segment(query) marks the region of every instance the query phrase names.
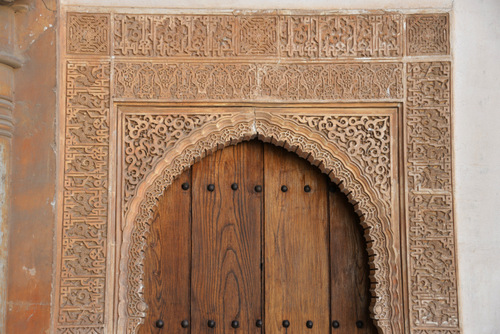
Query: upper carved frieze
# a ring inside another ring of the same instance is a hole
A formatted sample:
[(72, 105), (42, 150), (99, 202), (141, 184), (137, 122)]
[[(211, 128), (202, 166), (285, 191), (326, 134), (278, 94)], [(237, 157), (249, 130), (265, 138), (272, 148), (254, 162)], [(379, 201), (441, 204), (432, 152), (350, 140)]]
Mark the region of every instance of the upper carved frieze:
[(184, 57), (218, 57), (261, 56), (291, 58), (341, 58), (364, 57), (393, 57), (402, 56), (403, 48), (402, 15), (396, 14), (364, 15), (332, 15), (324, 16), (312, 15), (290, 16), (260, 15), (137, 15), (119, 14), (114, 16), (114, 52), (115, 56)]
[[(221, 58), (258, 57), (292, 59), (335, 59), (403, 57), (405, 45), (409, 56), (435, 55), (446, 55), (450, 54), (449, 21), (449, 14), (415, 14), (406, 16), (406, 37), (403, 30), (405, 15), (396, 13), (384, 14), (322, 15), (169, 15), (151, 14), (111, 14), (89, 13), (68, 13), (67, 26), (67, 54), (109, 55), (112, 43), (114, 56), (139, 57), (164, 57)], [(113, 32), (111, 32), (111, 19), (113, 23)]]

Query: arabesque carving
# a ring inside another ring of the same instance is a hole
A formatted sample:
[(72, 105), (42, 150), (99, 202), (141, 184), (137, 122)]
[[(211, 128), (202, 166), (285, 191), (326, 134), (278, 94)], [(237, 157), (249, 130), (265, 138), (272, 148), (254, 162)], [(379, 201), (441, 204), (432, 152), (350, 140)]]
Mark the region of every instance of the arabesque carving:
[(389, 209), (390, 205), (384, 202), (390, 201), (390, 197), (381, 197), (374, 192), (366, 190), (371, 188), (370, 183), (348, 157), (348, 152), (343, 152), (335, 144), (325, 141), (325, 136), (314, 128), (285, 117), (267, 112), (240, 112), (233, 115), (222, 115), (217, 121), (195, 130), (184, 138), (174, 142), (173, 148), (168, 151), (137, 190), (137, 195), (132, 202), (124, 225), (124, 246), (122, 250), (122, 264), (120, 276), (122, 295), (126, 294), (126, 300), (121, 300), (120, 315), (128, 332), (132, 333), (143, 320), (147, 308), (142, 293), (143, 280), (144, 274), (142, 260), (154, 206), (166, 187), (179, 175), (196, 161), (213, 151), (237, 142), (255, 137), (282, 146), (306, 158), (313, 164), (318, 166), (336, 182), (340, 182), (343, 190), (356, 205), (356, 209), (363, 217), (363, 224), (368, 230), (367, 238), (371, 240), (368, 252), (373, 255), (371, 265), (377, 269), (372, 271), (371, 280), (378, 283), (373, 287), (372, 292), (377, 298), (373, 299), (372, 311), (378, 327), (382, 328), (385, 333), (398, 333), (401, 313), (398, 305), (399, 291), (394, 279), (398, 274), (392, 268), (397, 261), (391, 246), (394, 236), (392, 231), (386, 227), (391, 226)]
[[(353, 161), (358, 164), (365, 176), (371, 180), (372, 186), (376, 189), (381, 198), (391, 199), (391, 179), (390, 172), (391, 154), (390, 150), (391, 144), (390, 121), (389, 116), (339, 116), (335, 115), (329, 116), (302, 115), (298, 114), (289, 114), (284, 117), (293, 120), (300, 124), (308, 125), (308, 127), (324, 133), (329, 142), (334, 143), (341, 151), (346, 152)], [(390, 204), (390, 199), (384, 202)]]
[[(157, 198), (178, 174), (210, 152), (255, 136), (296, 152), (320, 168), (342, 187), (362, 218), (369, 244), (372, 286), (375, 297), (371, 312), (381, 333), (442, 334), (460, 334), (457, 290), (452, 171), (450, 22), (448, 13), (382, 12), (336, 14), (275, 12), (208, 14), (129, 13), (120, 9), (70, 12), (63, 6), (66, 39), (61, 57), (64, 90), (61, 112), (62, 153), (60, 215), (54, 328), (57, 334), (135, 333), (147, 308), (142, 299), (142, 252), (146, 240), (150, 215)], [(398, 122), (385, 114), (334, 115), (329, 112), (300, 112), (257, 109), (262, 105), (302, 106), (309, 108), (324, 106), (325, 102), (365, 102), (401, 105), (404, 113)], [(185, 106), (223, 106), (234, 111), (160, 112), (154, 109), (120, 113), (122, 106), (173, 105), (178, 102)], [(403, 161), (397, 162), (399, 149), (403, 154)], [(118, 250), (116, 266), (112, 254)], [(399, 227), (406, 236), (400, 240)]]
[(214, 122), (226, 114), (182, 114), (160, 115), (142, 114), (140, 115), (125, 115), (124, 133), (125, 131), (123, 160), (124, 168), (124, 186), (123, 209), (125, 212), (129, 209), (127, 204), (134, 194), (137, 186), (150, 171), (154, 166), (175, 143), (181, 139), (189, 135), (192, 131), (197, 129), (207, 123)]

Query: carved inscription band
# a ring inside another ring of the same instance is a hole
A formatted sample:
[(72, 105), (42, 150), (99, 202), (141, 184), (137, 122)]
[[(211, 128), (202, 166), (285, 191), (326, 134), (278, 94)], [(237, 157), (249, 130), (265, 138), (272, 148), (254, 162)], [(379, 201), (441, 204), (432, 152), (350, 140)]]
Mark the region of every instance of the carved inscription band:
[(109, 126), (110, 68), (109, 63), (89, 62), (72, 62), (67, 65), (66, 91), (65, 147), (63, 217), (62, 231), (63, 235), (60, 283), (58, 323), (58, 333), (104, 333), (105, 290), (107, 281), (106, 274), (106, 256), (108, 215), (109, 153)]
[(201, 101), (225, 100), (269, 101), (296, 101), (305, 100), (328, 101), (394, 100), (403, 98), (403, 63), (361, 63), (339, 64), (227, 64), (199, 63), (156, 63), (116, 62), (115, 67), (115, 99), (136, 100)]
[[(96, 334), (128, 328), (128, 333), (134, 333), (143, 311), (140, 280), (142, 232), (146, 232), (147, 221), (142, 219), (125, 252), (130, 262), (119, 264), (128, 276), (113, 289), (117, 277), (109, 277), (107, 246), (121, 242), (108, 235), (109, 227), (114, 225), (108, 207), (116, 192), (120, 193), (122, 211), (115, 216), (120, 217), (128, 213), (141, 185), (168, 156), (179, 164), (161, 172), (170, 179), (210, 149), (225, 146), (257, 131), (263, 139), (282, 138), (284, 142), (315, 151), (318, 165), (337, 159), (325, 146), (349, 154), (350, 158), (330, 169), (346, 176), (351, 172), (348, 161), (366, 174), (347, 182), (356, 187), (354, 192), (372, 218), (366, 224), (379, 228), (390, 221), (390, 206), (394, 197), (391, 176), (390, 125), (387, 117), (334, 117), (326, 115), (280, 115), (252, 126), (242, 121), (240, 129), (225, 121), (234, 114), (210, 113), (189, 116), (178, 114), (160, 115), (152, 113), (125, 118), (122, 148), (115, 156), (111, 130), (120, 118), (116, 104), (156, 102), (221, 102), (226, 104), (245, 102), (398, 102), (404, 105), (402, 139), (404, 162), (400, 173), (405, 175), (404, 193), (406, 237), (405, 259), (396, 259), (396, 254), (379, 247), (372, 263), (378, 269), (374, 291), (380, 302), (372, 312), (382, 333), (460, 334), (453, 209), (451, 111), (451, 71), (448, 14), (411, 14), (397, 13), (330, 15), (171, 15), (100, 12), (102, 13), (66, 13), (66, 43), (61, 66), (64, 73), (65, 105), (61, 130), (64, 136), (64, 157), (60, 231), (57, 280), (55, 328), (58, 334)], [(213, 126), (213, 133), (198, 139), (199, 151), (186, 150), (183, 158), (177, 146), (208, 126)], [(117, 306), (113, 294), (119, 294), (130, 322), (119, 328), (109, 317)], [(390, 281), (398, 270), (382, 265), (406, 262), (408, 279), (404, 288)], [(406, 314), (409, 327), (404, 327), (398, 289), (407, 290)], [(146, 219), (157, 200), (151, 195), (140, 210)], [(390, 244), (382, 230), (372, 230), (376, 245)], [(316, 146), (299, 129), (325, 139), (328, 145)], [(363, 179), (371, 195), (364, 196), (357, 179)], [(115, 177), (122, 177), (120, 190), (110, 189)], [(293, 124), (293, 130), (283, 130), (274, 122)], [(116, 172), (109, 168), (119, 160), (123, 170)], [(380, 225), (373, 210), (380, 210)], [(151, 185), (158, 193), (162, 185)], [(127, 285), (127, 292), (117, 291)]]

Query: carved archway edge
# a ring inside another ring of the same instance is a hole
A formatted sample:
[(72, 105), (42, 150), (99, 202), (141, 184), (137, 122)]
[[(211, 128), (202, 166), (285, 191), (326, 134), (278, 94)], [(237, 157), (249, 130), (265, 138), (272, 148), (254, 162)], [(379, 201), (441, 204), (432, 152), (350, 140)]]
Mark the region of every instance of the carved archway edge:
[(340, 184), (341, 191), (345, 193), (360, 217), (365, 233), (370, 261), (370, 275), (372, 299), (370, 311), (377, 327), (384, 333), (401, 333), (403, 329), (400, 289), (398, 285), (399, 275), (393, 235), (391, 228), (390, 203), (383, 203), (391, 199), (381, 199), (357, 166), (350, 160), (348, 156), (316, 130), (264, 111), (238, 113), (221, 117), (215, 122), (207, 124), (178, 140), (141, 182), (132, 201), (124, 221), (120, 260), (118, 326), (119, 332), (134, 333), (143, 321), (147, 308), (143, 294), (143, 264), (146, 239), (152, 218), (153, 210), (164, 191), (182, 172), (207, 155), (225, 147), (254, 138), (280, 146), (299, 155), (315, 165), (333, 181)]

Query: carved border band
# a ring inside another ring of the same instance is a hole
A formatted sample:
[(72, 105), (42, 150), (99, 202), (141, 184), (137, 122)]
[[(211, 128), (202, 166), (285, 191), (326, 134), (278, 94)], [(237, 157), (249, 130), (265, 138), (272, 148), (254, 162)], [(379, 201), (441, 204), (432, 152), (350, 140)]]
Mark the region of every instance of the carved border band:
[[(140, 259), (149, 215), (159, 193), (178, 173), (208, 152), (253, 136), (311, 153), (309, 158), (326, 171), (339, 174), (364, 220), (372, 229), (375, 274), (371, 277), (376, 284), (373, 293), (379, 298), (371, 311), (382, 333), (460, 334), (457, 286), (453, 206), (451, 114), (451, 70), (448, 14), (422, 14), (386, 13), (319, 15), (248, 14), (222, 15), (171, 15), (104, 12), (99, 13), (67, 13), (61, 69), (64, 74), (65, 98), (61, 130), (64, 135), (64, 157), (60, 231), (57, 280), (56, 333), (73, 334), (101, 333), (126, 329), (133, 334), (147, 305), (141, 304), (141, 284)], [(192, 115), (179, 114), (159, 115), (153, 113), (124, 119), (127, 127), (118, 145), (112, 141), (112, 128), (120, 116), (117, 104), (164, 102), (214, 103), (383, 102), (404, 103), (403, 138), (392, 138), (404, 146), (404, 168), (398, 172), (404, 175), (405, 221), (401, 220), (401, 228), (406, 228), (407, 243), (402, 245), (405, 267), (397, 264), (399, 253), (377, 228), (386, 228), (391, 219), (392, 179), (388, 179), (386, 123), (383, 118), (347, 119), (324, 115), (262, 115), (262, 119), (231, 113)], [(109, 277), (107, 248), (115, 243), (123, 248), (117, 258), (123, 275), (113, 290), (116, 277)], [(123, 212), (110, 214), (108, 204), (119, 193)], [(120, 296), (120, 324), (109, 318), (117, 300), (113, 294)], [(406, 287), (401, 287), (396, 268), (408, 267)], [(109, 228), (120, 222), (123, 226), (118, 239), (107, 235)], [(123, 176), (120, 190), (110, 188), (117, 176)], [(400, 292), (402, 288), (408, 291), (404, 309)], [(111, 163), (123, 167), (117, 174), (109, 168)], [(363, 134), (360, 138), (347, 135), (345, 131)], [(404, 328), (402, 317), (408, 317), (409, 328)], [(136, 218), (127, 226), (132, 211)], [(346, 151), (352, 155), (338, 160)], [(131, 237), (125, 240), (127, 227)], [(123, 147), (123, 152), (115, 152), (117, 147)]]
[(78, 333), (71, 326), (82, 326), (89, 329), (81, 332), (87, 333), (104, 333), (105, 289), (108, 282), (106, 276), (106, 258), (108, 211), (109, 157), (109, 128), (110, 68), (109, 63), (95, 62), (68, 62), (66, 78), (66, 103), (64, 164), (63, 235), (60, 283), (58, 322), (63, 325), (58, 328), (58, 333)]
[(219, 100), (228, 101), (305, 101), (309, 100), (322, 101), (397, 100), (403, 98), (403, 63), (360, 63), (338, 64), (254, 64), (173, 63), (157, 62), (151, 63), (115, 62), (115, 100), (134, 100), (207, 101)]
[(410, 274), (410, 309), (412, 322), (415, 327), (458, 327), (458, 310), (455, 247), (453, 216), (451, 121), (450, 101), (451, 97), (451, 64), (447, 62), (433, 62), (431, 63), (411, 63), (407, 65), (407, 91), (406, 112), (408, 207), (408, 241)]

